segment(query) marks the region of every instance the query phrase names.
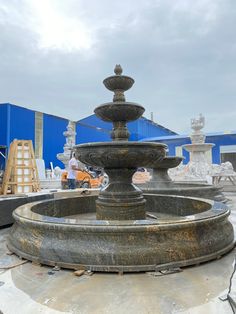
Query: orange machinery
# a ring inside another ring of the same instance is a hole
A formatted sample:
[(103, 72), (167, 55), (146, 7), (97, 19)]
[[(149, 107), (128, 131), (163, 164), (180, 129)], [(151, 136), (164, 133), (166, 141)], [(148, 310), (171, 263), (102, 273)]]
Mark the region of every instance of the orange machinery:
[[(79, 188), (97, 188), (101, 186), (103, 180), (103, 176), (100, 176), (96, 178), (93, 177), (88, 171), (84, 170), (79, 170), (78, 172), (77, 170), (76, 181), (76, 186)], [(65, 189), (67, 188), (67, 171), (65, 171), (62, 173), (61, 180), (62, 188)]]

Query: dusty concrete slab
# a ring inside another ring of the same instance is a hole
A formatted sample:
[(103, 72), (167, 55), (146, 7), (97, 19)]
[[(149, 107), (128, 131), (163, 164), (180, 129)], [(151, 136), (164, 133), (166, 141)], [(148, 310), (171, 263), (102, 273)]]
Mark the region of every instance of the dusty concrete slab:
[[(0, 309), (4, 314), (61, 313), (76, 313), (80, 314), (101, 313), (117, 314), (124, 313), (134, 314), (158, 313), (163, 314), (178, 313), (189, 314), (233, 313), (228, 301), (220, 301), (219, 296), (225, 295), (228, 291), (230, 277), (233, 271), (236, 249), (218, 260), (193, 267), (184, 268), (182, 272), (165, 275), (158, 273), (150, 273), (128, 274), (123, 275), (113, 274), (96, 273), (91, 276), (85, 275), (79, 277), (74, 275), (73, 271), (66, 270), (54, 271), (49, 267), (35, 265), (30, 262), (10, 269), (0, 269)], [(22, 261), (14, 255), (7, 255), (6, 243), (5, 243), (9, 228), (0, 230), (0, 267), (12, 266)], [(230, 205), (232, 207), (231, 220), (236, 227), (236, 194), (227, 194), (231, 200)]]

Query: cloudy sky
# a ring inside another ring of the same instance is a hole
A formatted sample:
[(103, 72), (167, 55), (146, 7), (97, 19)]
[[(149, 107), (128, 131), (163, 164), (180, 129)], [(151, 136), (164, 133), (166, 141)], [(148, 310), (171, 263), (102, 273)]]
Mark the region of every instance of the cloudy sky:
[(135, 80), (133, 88), (126, 93), (126, 99), (142, 104), (146, 109), (145, 116), (149, 119), (152, 111), (156, 122), (179, 133), (190, 133), (190, 119), (202, 112), (206, 119), (205, 132), (236, 130), (236, 0), (121, 0), (117, 1), (101, 0), (0, 0), (0, 103), (9, 102), (32, 109), (68, 118), (74, 120), (78, 120), (91, 114), (97, 105), (112, 100), (112, 94), (103, 87), (102, 80), (112, 74), (116, 63), (120, 63), (124, 70), (124, 74), (132, 76)]

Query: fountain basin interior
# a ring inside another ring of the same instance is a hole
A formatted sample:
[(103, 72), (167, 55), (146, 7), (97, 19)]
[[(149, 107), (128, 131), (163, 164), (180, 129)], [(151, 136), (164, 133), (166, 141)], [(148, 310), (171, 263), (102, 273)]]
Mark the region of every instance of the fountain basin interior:
[(232, 226), (228, 220), (229, 210), (224, 204), (208, 200), (198, 199), (176, 196), (168, 196), (151, 194), (146, 196), (146, 219), (140, 220), (97, 220), (95, 216), (96, 196), (68, 198), (38, 202), (24, 205), (16, 209), (13, 215), (15, 220), (8, 242), (9, 249), (24, 258), (44, 264), (76, 269), (87, 269), (95, 271), (120, 271), (129, 272), (138, 271), (157, 270), (169, 267), (179, 267), (198, 263), (217, 258), (232, 249), (234, 244), (234, 236)]

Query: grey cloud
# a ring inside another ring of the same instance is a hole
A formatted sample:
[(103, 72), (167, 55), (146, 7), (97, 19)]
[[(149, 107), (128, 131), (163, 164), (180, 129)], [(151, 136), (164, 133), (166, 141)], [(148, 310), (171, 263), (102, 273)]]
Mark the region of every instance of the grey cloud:
[[(77, 8), (86, 23), (93, 23), (96, 40), (90, 51), (81, 51), (65, 52), (57, 50), (40, 50), (37, 45), (37, 34), (22, 25), (21, 27), (5, 22), (1, 23), (0, 58), (1, 73), (0, 80), (0, 102), (11, 102), (24, 106), (77, 120), (93, 113), (95, 106), (112, 99), (112, 95), (102, 85), (102, 81), (106, 76), (111, 75), (115, 64), (121, 62), (125, 74), (133, 76), (136, 82), (133, 88), (127, 94), (127, 100), (141, 102), (146, 108), (146, 116), (150, 118), (150, 112), (154, 112), (154, 117), (157, 122), (178, 132), (185, 133), (189, 131), (190, 119), (202, 112), (206, 117), (206, 131), (220, 131), (226, 129), (236, 129), (235, 124), (236, 108), (235, 104), (236, 60), (236, 40), (234, 35), (236, 23), (236, 4), (232, 1), (199, 1), (201, 9), (173, 7), (172, 1), (150, 1), (134, 10), (127, 4), (126, 11), (120, 11), (122, 5), (113, 5), (107, 1), (82, 2), (77, 6), (76, 1), (62, 2), (68, 14), (75, 17)], [(27, 10), (24, 6), (22, 14), (27, 14)], [(206, 11), (201, 3), (206, 3)], [(9, 2), (5, 1), (5, 7)]]

